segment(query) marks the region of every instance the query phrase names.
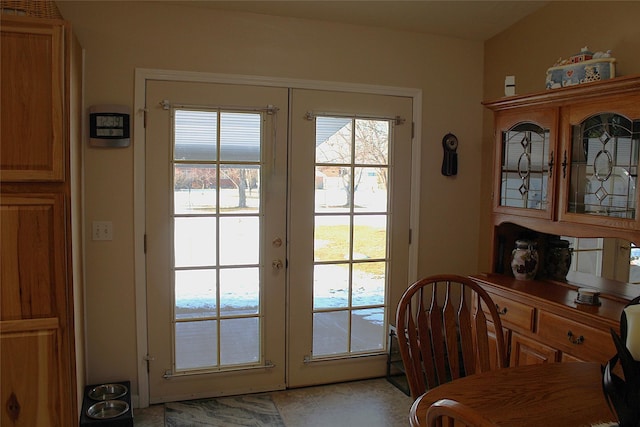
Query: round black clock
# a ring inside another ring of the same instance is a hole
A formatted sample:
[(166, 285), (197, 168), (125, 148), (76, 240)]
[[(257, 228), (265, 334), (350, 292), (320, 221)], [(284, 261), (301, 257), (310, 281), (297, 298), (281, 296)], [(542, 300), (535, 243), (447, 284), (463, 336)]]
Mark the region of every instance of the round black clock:
[(443, 144), (444, 148), (449, 150), (451, 151), (455, 151), (458, 147), (458, 140), (456, 136), (450, 133), (443, 138)]
[(458, 147), (458, 140), (456, 136), (451, 133), (447, 133), (444, 137), (442, 141), (442, 145), (444, 150), (444, 154), (441, 172), (446, 176), (452, 176), (457, 174), (457, 155), (456, 151)]

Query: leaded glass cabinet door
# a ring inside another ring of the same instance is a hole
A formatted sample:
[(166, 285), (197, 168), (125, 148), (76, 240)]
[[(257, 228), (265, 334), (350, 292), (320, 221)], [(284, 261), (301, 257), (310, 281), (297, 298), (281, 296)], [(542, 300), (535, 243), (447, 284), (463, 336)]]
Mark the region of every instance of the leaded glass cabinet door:
[(500, 165), (495, 177), (494, 196), (494, 211), (534, 217), (551, 219), (553, 215), (554, 196), (553, 192), (556, 169), (555, 148), (556, 140), (555, 133), (557, 116), (554, 110), (529, 112), (522, 114), (510, 112), (499, 115), (497, 119), (498, 129), (496, 136), (497, 151), (496, 164)]
[(600, 223), (606, 218), (608, 224), (626, 228), (638, 229), (638, 207), (637, 177), (638, 171), (640, 136), (640, 97), (636, 97), (635, 103), (625, 103), (618, 108), (611, 108), (611, 105), (594, 105), (572, 108), (570, 116), (569, 132), (571, 145), (569, 160), (570, 174), (568, 174), (566, 201), (563, 211), (573, 222)]

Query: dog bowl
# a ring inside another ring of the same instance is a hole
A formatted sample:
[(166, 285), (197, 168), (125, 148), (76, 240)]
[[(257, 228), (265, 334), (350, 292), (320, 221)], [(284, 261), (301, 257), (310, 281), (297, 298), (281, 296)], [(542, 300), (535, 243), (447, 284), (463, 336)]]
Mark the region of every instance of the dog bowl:
[(90, 390), (87, 396), (93, 400), (103, 401), (108, 400), (113, 400), (118, 399), (122, 397), (128, 392), (128, 388), (122, 384), (105, 384), (94, 387)]
[(125, 413), (129, 410), (129, 405), (127, 402), (120, 400), (105, 400), (92, 404), (87, 410), (87, 417), (94, 419), (109, 419), (117, 417)]

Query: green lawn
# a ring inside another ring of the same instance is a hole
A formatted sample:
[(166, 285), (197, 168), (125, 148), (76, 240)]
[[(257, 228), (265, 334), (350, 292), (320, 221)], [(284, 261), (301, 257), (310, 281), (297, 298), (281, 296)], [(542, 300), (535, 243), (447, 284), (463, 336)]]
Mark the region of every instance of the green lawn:
[[(315, 259), (321, 261), (347, 261), (349, 256), (349, 225), (322, 225), (315, 228), (315, 241), (325, 243), (318, 246), (315, 251)], [(386, 230), (383, 228), (378, 228), (370, 226), (354, 226), (353, 260), (368, 259), (384, 260), (386, 253)], [(384, 276), (384, 262), (374, 262), (358, 264), (358, 269), (367, 273), (382, 277)]]

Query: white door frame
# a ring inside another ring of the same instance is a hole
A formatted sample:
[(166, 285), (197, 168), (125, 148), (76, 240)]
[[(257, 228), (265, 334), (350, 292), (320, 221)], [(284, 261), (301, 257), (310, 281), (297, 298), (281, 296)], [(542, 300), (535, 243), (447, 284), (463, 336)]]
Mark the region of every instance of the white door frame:
[[(413, 115), (412, 119), (414, 130), (412, 141), (412, 159), (410, 228), (413, 236), (419, 236), (419, 210), (422, 104), (422, 89), (333, 82), (252, 76), (137, 68), (135, 69), (133, 122), (134, 148), (134, 260), (136, 307), (137, 375), (138, 395), (133, 397), (137, 407), (144, 408), (149, 406), (149, 383), (146, 357), (148, 353), (147, 338), (146, 287), (146, 268), (144, 247), (145, 223), (145, 140), (144, 115), (147, 80), (161, 80), (254, 85), (302, 89), (309, 89), (366, 93), (384, 95), (405, 96), (413, 99)], [(408, 276), (410, 282), (417, 278), (417, 265), (418, 251), (417, 238), (414, 238), (409, 249), (409, 269)]]

